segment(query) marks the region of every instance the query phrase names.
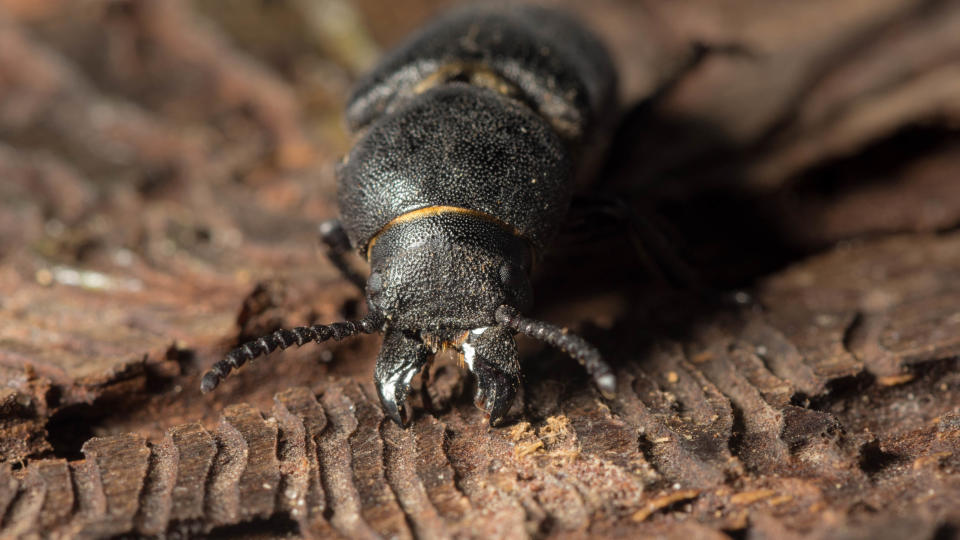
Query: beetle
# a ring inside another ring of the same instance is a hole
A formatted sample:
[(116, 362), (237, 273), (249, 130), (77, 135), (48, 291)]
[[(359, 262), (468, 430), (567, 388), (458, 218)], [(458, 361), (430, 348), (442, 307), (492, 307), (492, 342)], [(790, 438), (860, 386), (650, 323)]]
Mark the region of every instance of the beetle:
[[(556, 346), (581, 363), (605, 397), (614, 394), (615, 375), (596, 348), (565, 329), (521, 315), (532, 306), (531, 272), (565, 222), (577, 176), (582, 174), (594, 137), (615, 105), (616, 77), (611, 60), (599, 40), (565, 14), (536, 6), (472, 6), (442, 15), (389, 54), (357, 84), (346, 107), (346, 120), (359, 139), (337, 168), (339, 219), (323, 223), (320, 233), (331, 261), (366, 292), (368, 314), (360, 320), (280, 330), (232, 350), (202, 377), (201, 391), (211, 392), (230, 371), (255, 358), (291, 346), (381, 332), (385, 335), (373, 375), (385, 413), (402, 426), (410, 420), (406, 405), (411, 381), (432, 355), (447, 347), (458, 351), (477, 380), (476, 403), (488, 411), (491, 426), (502, 422), (522, 382), (515, 334), (520, 333)], [(343, 256), (352, 249), (368, 260), (371, 272), (366, 280), (350, 270)]]

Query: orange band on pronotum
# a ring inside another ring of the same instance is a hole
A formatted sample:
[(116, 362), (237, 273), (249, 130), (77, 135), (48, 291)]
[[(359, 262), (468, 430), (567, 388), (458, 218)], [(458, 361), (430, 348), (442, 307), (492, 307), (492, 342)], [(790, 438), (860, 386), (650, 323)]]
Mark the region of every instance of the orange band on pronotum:
[(506, 231), (516, 236), (521, 237), (520, 233), (517, 229), (497, 218), (489, 214), (480, 211), (454, 206), (436, 205), (422, 208), (404, 213), (394, 218), (375, 233), (368, 243), (366, 251), (366, 257), (369, 262), (371, 251), (376, 242), (378, 237), (397, 224), (406, 223), (423, 218), (446, 214), (461, 214), (470, 215), (497, 225)]

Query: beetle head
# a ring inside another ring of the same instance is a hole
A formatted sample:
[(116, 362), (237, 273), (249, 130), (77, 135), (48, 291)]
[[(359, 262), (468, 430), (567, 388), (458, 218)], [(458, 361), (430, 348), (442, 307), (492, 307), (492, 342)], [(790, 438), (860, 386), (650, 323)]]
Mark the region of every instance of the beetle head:
[(414, 332), (441, 333), (448, 331), (462, 331), (495, 324), (495, 310), (504, 303), (525, 310), (532, 302), (532, 289), (528, 276), (531, 265), (530, 249), (526, 241), (505, 230), (501, 225), (470, 215), (448, 213), (424, 217), (413, 221), (398, 224), (383, 231), (369, 247), (371, 274), (367, 283), (367, 295), (371, 308), (383, 313), (389, 326)]

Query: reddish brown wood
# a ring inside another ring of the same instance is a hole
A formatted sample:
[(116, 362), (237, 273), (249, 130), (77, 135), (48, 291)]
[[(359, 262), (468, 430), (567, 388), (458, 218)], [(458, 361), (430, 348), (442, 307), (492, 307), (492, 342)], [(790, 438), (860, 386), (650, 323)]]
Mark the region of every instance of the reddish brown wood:
[[(607, 40), (623, 77), (624, 121), (600, 183), (663, 222), (671, 242), (723, 293), (674, 292), (643, 275), (617, 225), (586, 246), (559, 246), (537, 282), (539, 316), (576, 329), (597, 344), (618, 370), (617, 398), (604, 400), (564, 355), (521, 342), (526, 384), (506, 427), (492, 430), (472, 403), (469, 376), (448, 357), (432, 367), (429, 390), (415, 387), (413, 425), (403, 430), (383, 417), (371, 381), (377, 338), (286, 351), (246, 366), (208, 397), (198, 394), (198, 374), (237, 341), (280, 327), (334, 320), (362, 311), (362, 296), (316, 253), (315, 224), (336, 214), (332, 168), (351, 142), (336, 122), (352, 79), (369, 59), (372, 40), (392, 43), (444, 2), (417, 1), (401, 9), (378, 0), (343, 4), (360, 22), (334, 31), (316, 11), (330, 2), (235, 2), (229, 11), (208, 0), (151, 2), (0, 2), (0, 536), (81, 538), (120, 535), (238, 535), (369, 538), (659, 536), (675, 538), (794, 537), (945, 538), (960, 530), (960, 187), (956, 59), (960, 44), (958, 4), (902, 0), (764, 3), (736, 0), (563, 2)], [(694, 63), (696, 43), (712, 51)]]

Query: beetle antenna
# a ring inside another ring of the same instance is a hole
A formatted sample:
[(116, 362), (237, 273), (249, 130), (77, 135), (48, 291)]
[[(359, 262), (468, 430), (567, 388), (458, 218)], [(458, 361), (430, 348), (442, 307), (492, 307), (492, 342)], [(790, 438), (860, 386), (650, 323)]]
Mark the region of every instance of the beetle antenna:
[(339, 322), (328, 325), (316, 325), (277, 330), (273, 333), (248, 342), (232, 350), (222, 359), (215, 363), (203, 377), (201, 383), (201, 392), (206, 393), (212, 391), (234, 369), (238, 368), (248, 361), (270, 353), (278, 347), (283, 350), (293, 345), (301, 346), (310, 341), (320, 343), (332, 339), (337, 341), (360, 334), (370, 334), (381, 330), (385, 320), (380, 311), (371, 311), (367, 316), (360, 320)]
[(521, 315), (516, 308), (506, 305), (501, 305), (496, 311), (495, 315), (497, 322), (520, 333), (537, 339), (558, 348), (579, 362), (591, 376), (598, 388), (604, 396), (609, 398), (613, 397), (616, 387), (616, 378), (611, 368), (603, 359), (601, 353), (597, 349), (582, 338), (564, 329), (546, 322), (528, 318)]

